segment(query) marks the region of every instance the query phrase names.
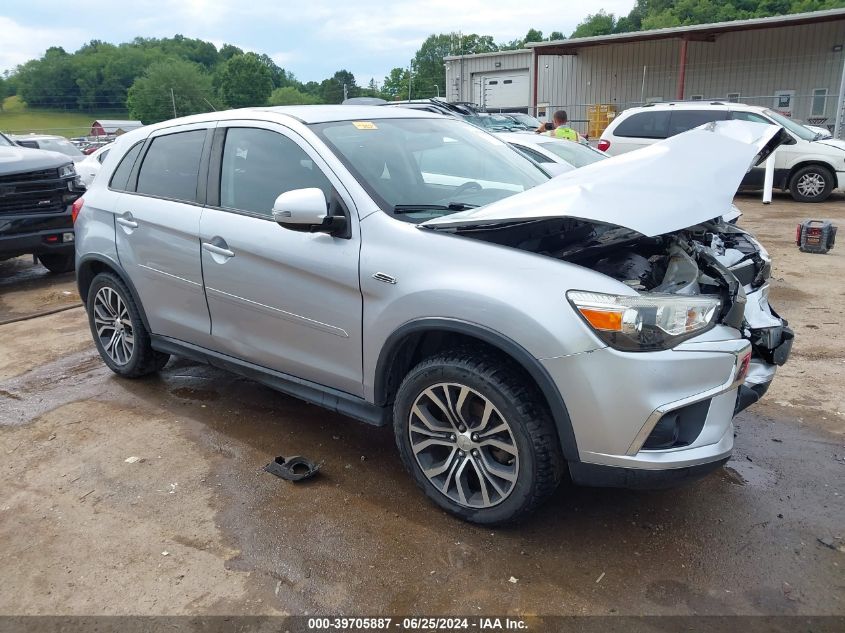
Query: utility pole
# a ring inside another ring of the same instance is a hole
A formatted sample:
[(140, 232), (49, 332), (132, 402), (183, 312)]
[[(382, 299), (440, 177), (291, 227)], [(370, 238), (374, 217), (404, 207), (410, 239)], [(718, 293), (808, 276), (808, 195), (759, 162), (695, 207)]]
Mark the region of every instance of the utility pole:
[(174, 118), (177, 118), (177, 113), (176, 109), (175, 98), (173, 88), (171, 88), (170, 91), (173, 110), (173, 114)]
[(412, 88), (412, 66), (409, 66), (408, 73), (409, 71), (409, 85), (408, 98), (409, 102), (411, 100)]
[(343, 86), (343, 97), (344, 101), (346, 101), (348, 97), (348, 88), (347, 83), (344, 83)]

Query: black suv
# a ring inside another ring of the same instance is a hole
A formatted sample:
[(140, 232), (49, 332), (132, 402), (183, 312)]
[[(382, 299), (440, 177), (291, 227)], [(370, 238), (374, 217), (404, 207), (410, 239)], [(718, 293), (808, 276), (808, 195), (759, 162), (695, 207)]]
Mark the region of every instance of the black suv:
[(74, 237), (71, 206), (85, 190), (78, 178), (73, 164), (68, 156), (56, 152), (20, 147), (0, 133), (0, 260), (32, 253), (50, 271), (56, 273), (72, 271), (74, 267)]

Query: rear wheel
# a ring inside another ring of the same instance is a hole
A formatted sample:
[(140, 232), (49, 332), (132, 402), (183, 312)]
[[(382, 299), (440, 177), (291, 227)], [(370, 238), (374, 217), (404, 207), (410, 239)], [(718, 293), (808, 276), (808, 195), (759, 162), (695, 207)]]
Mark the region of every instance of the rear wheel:
[(111, 370), (124, 377), (133, 378), (153, 373), (163, 368), (170, 356), (152, 349), (149, 334), (145, 328), (138, 309), (128, 289), (121, 279), (111, 273), (100, 273), (94, 277), (88, 292), (87, 305), (89, 324), (96, 346), (101, 357)]
[(55, 253), (49, 253), (38, 255), (39, 262), (52, 273), (64, 273), (73, 271), (75, 266), (74, 253), (63, 254)]
[(828, 198), (834, 186), (834, 177), (830, 171), (821, 165), (809, 165), (796, 171), (790, 180), (789, 187), (790, 193), (795, 200), (801, 202), (822, 202)]
[(463, 349), (439, 354), (422, 362), (409, 372), (399, 389), (394, 407), (394, 432), (403, 463), (423, 490), (436, 504), (462, 519), (483, 524), (496, 524), (512, 521), (531, 511), (556, 489), (561, 477), (563, 460), (556, 431), (536, 389), (510, 361), (477, 349)]

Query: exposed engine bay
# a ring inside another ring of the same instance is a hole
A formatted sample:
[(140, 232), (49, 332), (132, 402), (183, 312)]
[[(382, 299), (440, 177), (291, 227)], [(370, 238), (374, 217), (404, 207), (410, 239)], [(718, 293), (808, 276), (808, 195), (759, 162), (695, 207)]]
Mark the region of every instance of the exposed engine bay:
[[(790, 351), (793, 335), (786, 322), (777, 315), (768, 302), (768, 282), (771, 272), (771, 261), (767, 252), (753, 236), (738, 227), (719, 218), (668, 234), (648, 237), (628, 228), (569, 218), (553, 219), (453, 228), (456, 234), (521, 249), (570, 262), (609, 276), (644, 294), (650, 293), (718, 296), (721, 300), (721, 312), (717, 321), (739, 330), (752, 343), (760, 381), (767, 386), (774, 372), (774, 365), (783, 365)], [(761, 372), (768, 365), (771, 372)]]

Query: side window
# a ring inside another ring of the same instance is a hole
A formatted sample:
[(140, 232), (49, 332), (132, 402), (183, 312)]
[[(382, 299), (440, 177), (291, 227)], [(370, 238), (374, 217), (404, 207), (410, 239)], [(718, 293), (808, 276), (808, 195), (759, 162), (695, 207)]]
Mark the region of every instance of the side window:
[(668, 136), (673, 136), (680, 133), (685, 132), (701, 125), (714, 121), (727, 119), (727, 111), (721, 110), (677, 110), (671, 112), (668, 134)]
[(755, 113), (751, 112), (736, 111), (732, 111), (730, 115), (731, 119), (751, 122), (769, 124), (773, 124), (769, 120)]
[(289, 138), (273, 131), (255, 128), (230, 128), (227, 132), (223, 150), (220, 183), (220, 203), (222, 207), (254, 213), (269, 218), (276, 198), (282, 193), (301, 188), (319, 188), (325, 193), (327, 200), (331, 200), (332, 186), (327, 177), (298, 144)]
[(110, 150), (105, 150), (101, 153), (100, 153), (96, 159), (101, 165), (110, 152), (112, 150), (108, 149)]
[(143, 146), (143, 141), (137, 143), (129, 149), (123, 157), (112, 175), (109, 185), (110, 188), (121, 191), (126, 191), (129, 177), (138, 156)]
[(623, 120), (613, 132), (614, 136), (623, 137), (662, 139), (667, 137), (669, 118), (669, 111), (661, 111), (639, 112)]
[(196, 202), (197, 182), (202, 151), (206, 133), (204, 129), (161, 136), (154, 138), (143, 160), (138, 177), (137, 192), (144, 194), (188, 202)]

